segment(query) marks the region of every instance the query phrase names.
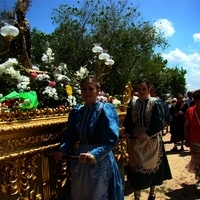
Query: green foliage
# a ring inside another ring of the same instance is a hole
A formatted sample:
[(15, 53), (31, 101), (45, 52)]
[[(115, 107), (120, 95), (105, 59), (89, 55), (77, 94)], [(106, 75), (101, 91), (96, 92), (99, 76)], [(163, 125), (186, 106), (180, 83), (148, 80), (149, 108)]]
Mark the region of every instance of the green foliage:
[(161, 55), (154, 52), (156, 47), (163, 49), (168, 48), (168, 44), (161, 34), (157, 34), (155, 29), (151, 23), (143, 20), (142, 15), (139, 11), (138, 7), (130, 4), (128, 0), (123, 1), (105, 0), (86, 0), (77, 2), (76, 6), (72, 6), (67, 4), (63, 4), (53, 10), (52, 15), (52, 21), (58, 28), (52, 34), (48, 35), (41, 32), (36, 29), (32, 30), (33, 62), (42, 66), (41, 59), (43, 53), (49, 46), (55, 54), (54, 64), (66, 63), (68, 69), (75, 72), (82, 66), (86, 66), (90, 72), (95, 71), (94, 56), (92, 51), (93, 43), (101, 43), (103, 48), (107, 50), (112, 57), (115, 63), (112, 67), (112, 71), (105, 77), (105, 84), (102, 85), (102, 89), (111, 95), (119, 95), (123, 94), (124, 87), (129, 80), (134, 87), (139, 78), (148, 78), (154, 85), (159, 95), (164, 96), (167, 94), (175, 95), (178, 91), (184, 93), (186, 84), (185, 77), (186, 71), (178, 68), (167, 68), (167, 61), (163, 59)]
[(44, 63), (43, 62), (41, 59), (43, 54), (46, 50), (48, 46), (48, 42), (51, 38), (51, 36), (50, 34), (46, 34), (40, 31), (36, 28), (34, 28), (31, 32), (31, 39), (32, 49), (31, 47), (32, 55), (32, 63), (37, 65), (40, 66)]
[(186, 89), (187, 91), (186, 85), (186, 81), (185, 76), (187, 72), (187, 71), (182, 68), (178, 68), (176, 65), (176, 67), (168, 69), (169, 71), (169, 81), (168, 79), (169, 89), (171, 93), (171, 96), (175, 96), (174, 97), (179, 93), (186, 94)]

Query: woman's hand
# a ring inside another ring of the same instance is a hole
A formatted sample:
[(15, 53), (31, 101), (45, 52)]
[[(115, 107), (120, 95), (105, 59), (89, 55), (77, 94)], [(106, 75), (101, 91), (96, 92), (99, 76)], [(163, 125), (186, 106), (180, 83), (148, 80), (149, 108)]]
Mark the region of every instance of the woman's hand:
[(184, 112), (180, 111), (179, 110), (178, 115), (183, 115), (183, 113)]
[(78, 158), (78, 161), (81, 163), (86, 163), (87, 161), (87, 157), (90, 157), (92, 155), (89, 153), (81, 153)]

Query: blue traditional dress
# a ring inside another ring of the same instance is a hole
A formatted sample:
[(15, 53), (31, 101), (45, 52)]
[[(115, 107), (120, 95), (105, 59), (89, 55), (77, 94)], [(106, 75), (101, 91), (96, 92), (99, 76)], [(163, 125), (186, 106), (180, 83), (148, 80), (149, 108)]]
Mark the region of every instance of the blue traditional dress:
[[(130, 134), (130, 138), (128, 142), (129, 164), (128, 176), (127, 177), (129, 181), (131, 186), (136, 190), (140, 190), (148, 188), (152, 186), (161, 185), (165, 179), (172, 179), (171, 173), (165, 151), (162, 139), (161, 132), (164, 126), (165, 119), (165, 115), (162, 103), (160, 100), (152, 97), (147, 98), (149, 99), (143, 101), (139, 99), (133, 100), (129, 106), (123, 125), (125, 128), (125, 132)], [(145, 133), (149, 137), (146, 139), (137, 139), (136, 137), (138, 133)]]
[(96, 164), (80, 163), (75, 160), (71, 161), (71, 174), (72, 178), (71, 185), (71, 195), (73, 200), (120, 200), (124, 199), (123, 188), (121, 178), (114, 156), (112, 152), (114, 146), (117, 144), (119, 135), (119, 121), (117, 113), (115, 108), (112, 104), (108, 103), (103, 103), (98, 101), (92, 105), (78, 105), (74, 107), (69, 116), (66, 133), (65, 131), (64, 136), (64, 142), (61, 146), (60, 151), (67, 153), (74, 144), (79, 140), (80, 144), (75, 154), (76, 155), (89, 152), (94, 156), (96, 160)]

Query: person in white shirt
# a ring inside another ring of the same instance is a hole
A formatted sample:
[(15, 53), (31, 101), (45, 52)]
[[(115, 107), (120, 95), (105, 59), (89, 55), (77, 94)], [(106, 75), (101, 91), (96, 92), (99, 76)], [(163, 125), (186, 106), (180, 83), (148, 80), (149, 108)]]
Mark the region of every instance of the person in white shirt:
[(187, 97), (185, 101), (185, 102), (188, 106), (189, 108), (190, 106), (191, 101), (193, 101), (193, 92), (192, 91), (188, 91), (187, 93)]

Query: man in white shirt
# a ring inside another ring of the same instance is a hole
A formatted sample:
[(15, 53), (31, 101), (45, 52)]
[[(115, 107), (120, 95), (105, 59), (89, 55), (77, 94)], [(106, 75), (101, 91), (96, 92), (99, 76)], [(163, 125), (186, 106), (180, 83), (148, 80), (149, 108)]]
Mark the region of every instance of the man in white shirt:
[(189, 108), (190, 106), (191, 101), (193, 101), (193, 92), (192, 91), (188, 91), (187, 93), (187, 97), (185, 101), (185, 102), (188, 106)]

